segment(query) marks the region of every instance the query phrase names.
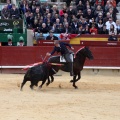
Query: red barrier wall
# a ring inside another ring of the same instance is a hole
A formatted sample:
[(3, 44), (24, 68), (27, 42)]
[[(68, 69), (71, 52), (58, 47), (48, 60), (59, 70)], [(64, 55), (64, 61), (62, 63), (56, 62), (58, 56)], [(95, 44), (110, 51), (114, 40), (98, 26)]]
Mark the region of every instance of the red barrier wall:
[[(28, 47), (24, 46), (26, 47), (0, 47), (0, 65), (5, 66), (22, 66), (30, 64), (37, 62), (42, 61), (41, 56), (42, 55), (44, 57), (46, 53), (47, 52), (51, 51), (53, 47), (51, 46), (42, 46)], [(95, 59), (91, 61), (87, 59), (85, 63), (86, 66), (111, 66), (120, 67), (120, 47), (104, 47), (98, 46), (100, 47), (94, 46), (90, 46), (92, 47), (89, 47), (93, 54), (94, 58)], [(81, 47), (83, 46), (74, 45), (75, 51)]]

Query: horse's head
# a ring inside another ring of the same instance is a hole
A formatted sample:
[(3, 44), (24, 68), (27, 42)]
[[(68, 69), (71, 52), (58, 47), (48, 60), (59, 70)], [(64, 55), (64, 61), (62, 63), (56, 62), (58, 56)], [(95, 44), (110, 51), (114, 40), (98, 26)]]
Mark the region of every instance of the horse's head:
[(93, 57), (92, 53), (88, 47), (84, 47), (80, 49), (76, 52), (76, 56), (80, 57), (82, 55), (86, 57), (91, 60), (95, 58)]

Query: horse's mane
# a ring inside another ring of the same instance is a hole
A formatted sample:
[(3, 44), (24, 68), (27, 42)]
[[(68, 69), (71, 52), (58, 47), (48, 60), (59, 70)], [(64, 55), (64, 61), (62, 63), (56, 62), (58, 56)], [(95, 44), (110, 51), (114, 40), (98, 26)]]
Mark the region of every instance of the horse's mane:
[(80, 48), (75, 52), (75, 58), (78, 53), (79, 52), (86, 47), (84, 46)]

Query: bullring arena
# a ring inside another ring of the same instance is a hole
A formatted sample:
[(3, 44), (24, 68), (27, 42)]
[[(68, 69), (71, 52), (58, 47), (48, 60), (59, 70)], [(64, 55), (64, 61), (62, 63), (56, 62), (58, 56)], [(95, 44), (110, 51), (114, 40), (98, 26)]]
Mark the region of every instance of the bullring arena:
[(20, 85), (23, 79), (24, 75), (25, 74), (0, 74), (0, 120), (120, 120), (120, 71), (118, 70), (99, 70), (101, 71), (95, 70), (96, 71), (90, 70), (85, 70), (85, 68), (82, 72), (82, 76), (81, 80), (76, 83), (79, 89), (74, 89), (69, 81), (73, 78), (69, 76), (69, 73), (62, 72), (60, 71), (55, 77), (55, 81), (48, 86), (47, 88), (45, 84), (42, 89), (39, 90), (36, 86), (33, 91), (29, 88), (30, 83), (28, 81), (26, 84), (23, 88), (23, 91), (20, 91)]

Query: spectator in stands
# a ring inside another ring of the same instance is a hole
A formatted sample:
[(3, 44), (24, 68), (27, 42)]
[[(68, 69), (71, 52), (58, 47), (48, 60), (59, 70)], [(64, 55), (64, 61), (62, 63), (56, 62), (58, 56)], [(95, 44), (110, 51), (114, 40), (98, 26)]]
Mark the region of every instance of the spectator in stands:
[(60, 26), (60, 19), (58, 17), (55, 22), (57, 28), (58, 27)]
[(105, 23), (110, 20), (108, 19), (113, 16), (111, 15), (108, 11), (103, 19), (103, 23)]
[(83, 5), (81, 0), (80, 0), (78, 5), (77, 6), (77, 11), (81, 10), (82, 12), (85, 8), (84, 5)]
[(103, 26), (102, 34), (108, 34), (108, 30), (106, 29), (106, 25), (103, 25)]
[(115, 8), (116, 6), (116, 0), (109, 0), (111, 5)]
[(107, 31), (108, 30), (110, 30), (110, 25), (113, 24), (115, 29), (116, 29), (116, 24), (113, 20), (111, 16), (109, 19), (110, 20), (105, 23)]
[(8, 46), (14, 46), (12, 40), (13, 39), (8, 39), (7, 47)]
[(67, 14), (67, 8), (68, 7), (64, 6), (63, 7), (59, 12), (60, 17), (63, 17), (66, 12)]
[(93, 23), (97, 29), (98, 25), (95, 20), (95, 18), (91, 18), (90, 22), (89, 23), (89, 27), (92, 28)]
[(36, 7), (38, 8), (35, 9), (34, 16), (37, 20), (38, 16), (42, 15), (40, 11), (40, 8)]
[(11, 0), (7, 0), (6, 3), (7, 1), (7, 8), (10, 9), (12, 8)]
[(80, 24), (78, 30), (77, 29), (77, 34), (82, 35), (80, 34), (84, 34), (84, 32), (85, 28), (81, 25), (83, 24)]
[(98, 28), (98, 34), (102, 34), (103, 28), (103, 21), (100, 19), (98, 22), (98, 26), (97, 24)]
[(118, 11), (113, 8), (109, 8), (109, 12), (113, 19), (113, 21), (116, 21), (117, 17), (116, 19), (116, 14)]
[(103, 22), (103, 15), (100, 11), (100, 13), (98, 13), (98, 15), (95, 20), (96, 22), (97, 24), (99, 20), (102, 20)]
[(28, 8), (29, 10), (28, 3), (26, 0), (24, 0), (20, 2), (20, 11), (24, 14), (25, 13), (27, 9), (25, 8)]
[(85, 19), (86, 18), (82, 18), (79, 24), (83, 25), (82, 26), (82, 29), (85, 29), (86, 25), (88, 24)]
[(84, 34), (90, 34), (89, 27), (89, 25), (86, 25), (84, 32)]
[(120, 20), (116, 20), (116, 22), (117, 34), (119, 34), (120, 36)]
[(59, 16), (60, 15), (56, 13), (53, 17), (52, 15), (52, 22), (55, 23), (58, 18), (60, 23), (61, 21), (61, 20)]
[(65, 33), (65, 29), (62, 23), (60, 23), (59, 26), (57, 26), (54, 32), (55, 33), (61, 34), (59, 33)]
[(104, 6), (104, 0), (96, 0), (95, 4), (98, 5)]
[(52, 12), (52, 16), (55, 16), (55, 14), (59, 14), (59, 11), (57, 6), (55, 5), (53, 5)]
[(19, 38), (19, 42), (18, 42), (17, 46), (25, 46), (24, 43), (24, 39), (21, 35)]
[(108, 30), (110, 36), (114, 31), (115, 36), (116, 34), (117, 36), (117, 30), (114, 26), (112, 23), (110, 26), (109, 32)]
[(71, 27), (72, 31), (71, 30), (72, 34), (76, 34), (77, 32), (77, 30), (79, 27), (78, 19), (76, 18), (74, 19), (73, 19), (71, 23)]
[[(37, 20), (35, 20), (34, 19), (33, 13), (29, 11), (28, 10), (25, 14), (26, 22), (27, 28), (32, 28), (30, 29), (35, 28), (37, 28), (33, 25), (36, 24), (37, 23), (38, 24)], [(34, 22), (36, 21), (36, 23)]]
[(90, 34), (92, 35), (96, 35), (98, 32), (97, 27), (96, 29), (94, 24), (92, 24), (92, 28), (90, 28)]
[(44, 38), (42, 31), (41, 33), (37, 33), (36, 35), (36, 39), (37, 41), (40, 40), (45, 40), (45, 36)]
[(44, 16), (43, 20), (46, 24), (49, 19), (52, 23), (52, 20), (51, 13), (49, 13), (45, 16)]
[(83, 18), (83, 14), (82, 10), (79, 10), (77, 13), (76, 18), (80, 19), (82, 15)]
[(53, 25), (51, 29), (54, 33), (57, 28), (55, 23), (53, 23)]
[(67, 7), (69, 7), (72, 0), (66, 0)]
[(105, 7), (105, 12), (108, 12), (109, 8), (112, 7), (109, 0), (107, 0)]
[(42, 23), (42, 27), (40, 27), (39, 26), (38, 31), (44, 33), (48, 33), (49, 31), (48, 26), (47, 28), (46, 23)]
[(71, 33), (72, 30), (71, 27), (70, 27), (68, 22), (66, 22), (64, 27), (65, 29), (65, 33)]
[(53, 32), (54, 31), (50, 30), (49, 34), (46, 38), (46, 40), (58, 40), (58, 37), (54, 35), (53, 36)]
[(90, 20), (89, 21), (93, 18), (94, 18), (94, 15), (91, 10), (92, 9), (87, 9), (87, 13), (85, 13), (83, 17), (88, 16), (86, 17)]
[(47, 3), (49, 2), (44, 2), (42, 7), (44, 14), (47, 8), (48, 9), (50, 10), (51, 9), (51, 5), (49, 4)]
[(8, 43), (7, 41), (7, 46), (14, 46), (13, 41), (12, 43), (13, 36), (9, 34), (7, 35)]
[(7, 5), (4, 5), (4, 7), (1, 11), (1, 18), (4, 19), (10, 19), (10, 10), (9, 10)]
[(71, 19), (68, 15), (68, 13), (64, 13), (64, 15), (61, 19), (62, 24), (64, 21), (64, 19), (68, 20), (66, 22), (70, 23), (71, 21)]
[(69, 19), (72, 19), (72, 15), (75, 15), (76, 17), (76, 12), (72, 5), (71, 4), (67, 12), (69, 17), (71, 18)]
[(108, 41), (118, 41), (117, 35), (116, 37), (114, 32), (112, 32), (108, 39)]
[[(96, 8), (95, 12), (94, 13), (95, 18), (96, 17), (103, 14), (103, 10), (101, 6), (99, 4)], [(97, 20), (97, 22), (98, 22), (98, 21)]]
[(46, 24), (49, 30), (51, 30), (53, 25), (52, 21), (49, 19), (48, 18)]
[(18, 8), (17, 8), (15, 4), (12, 4), (12, 7), (10, 12), (12, 20), (13, 19), (19, 19), (20, 17), (20, 13)]
[(120, 7), (120, 2), (118, 2), (117, 6)]

